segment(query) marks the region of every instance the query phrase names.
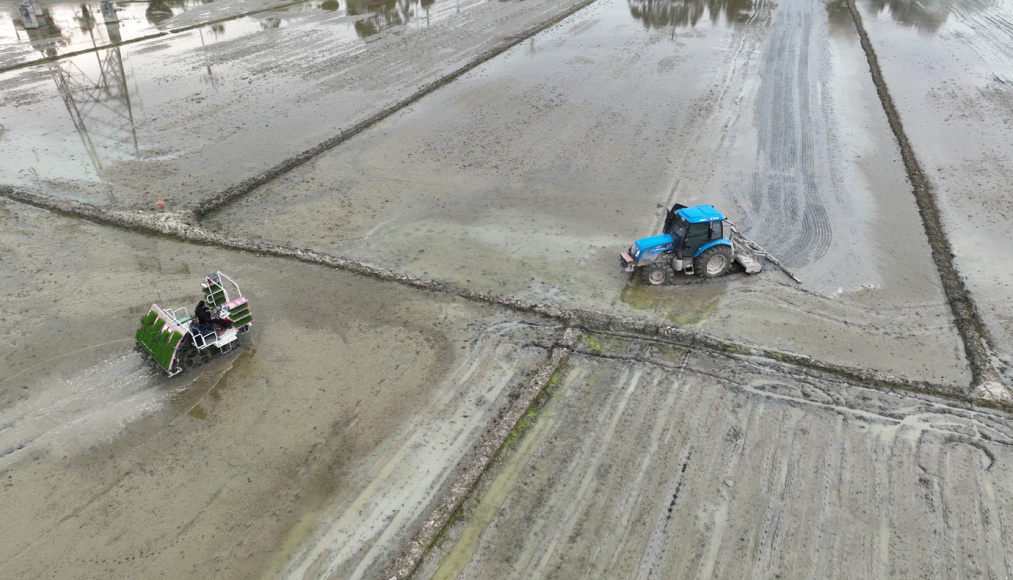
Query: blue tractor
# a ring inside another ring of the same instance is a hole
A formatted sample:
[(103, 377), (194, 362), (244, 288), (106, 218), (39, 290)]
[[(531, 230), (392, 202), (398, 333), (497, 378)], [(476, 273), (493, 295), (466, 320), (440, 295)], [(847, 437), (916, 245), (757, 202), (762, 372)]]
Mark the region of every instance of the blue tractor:
[(740, 261), (749, 273), (759, 272), (760, 265), (751, 255), (735, 254), (731, 239), (734, 229), (719, 212), (709, 205), (688, 207), (677, 204), (668, 212), (662, 234), (636, 240), (628, 251), (619, 255), (625, 272), (632, 272), (640, 267), (642, 282), (647, 285), (660, 285), (670, 282), (676, 272), (707, 278), (714, 278), (729, 273), (734, 260)]

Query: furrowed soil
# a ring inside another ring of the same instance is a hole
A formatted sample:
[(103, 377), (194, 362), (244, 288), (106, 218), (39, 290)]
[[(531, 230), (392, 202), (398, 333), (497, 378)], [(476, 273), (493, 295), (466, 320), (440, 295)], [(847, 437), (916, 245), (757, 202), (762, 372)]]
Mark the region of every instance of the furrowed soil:
[(551, 396), (538, 411), (537, 421), (483, 481), (479, 498), (470, 502), (415, 578), (703, 578), (780, 577), (803, 578), (1004, 576), (1010, 572), (1008, 519), (1013, 508), (1010, 484), (1013, 435), (1007, 416), (841, 382), (833, 377), (799, 373), (789, 368), (598, 336), (570, 358)]

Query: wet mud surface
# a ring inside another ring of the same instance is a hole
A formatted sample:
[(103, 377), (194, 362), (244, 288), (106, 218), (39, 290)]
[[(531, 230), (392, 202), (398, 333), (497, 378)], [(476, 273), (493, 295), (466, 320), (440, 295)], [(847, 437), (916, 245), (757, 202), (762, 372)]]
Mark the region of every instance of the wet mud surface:
[[(482, 481), (480, 498), (470, 502), (415, 578), (677, 578), (766, 576), (847, 578), (855, 576), (952, 577), (1008, 573), (1008, 532), (1003, 523), (1013, 508), (1009, 486), (1013, 436), (1007, 416), (952, 406), (939, 401), (873, 390), (823, 377), (653, 345), (592, 336), (569, 359), (551, 395), (537, 411), (537, 419), (509, 453)], [(633, 354), (643, 362), (623, 360)]]
[[(1009, 450), (1013, 440), (1008, 410), (1010, 373), (1006, 224), (1011, 2), (935, 4), (731, 1), (317, 2), (217, 1), (120, 3), (120, 24), (107, 26), (88, 5), (45, 2), (44, 27), (30, 33), (0, 4), (0, 368), (0, 508), (9, 522), (0, 543), (0, 568), (13, 577), (407, 578), (815, 576), (1008, 576)], [(768, 264), (764, 272), (648, 289), (620, 271), (615, 257), (635, 239), (658, 232), (665, 209), (674, 203), (711, 203), (803, 278), (799, 286)], [(216, 268), (236, 277), (251, 298), (256, 322), (242, 349), (169, 380), (130, 349), (137, 320), (154, 301), (193, 308), (201, 275)], [(887, 84), (896, 109), (883, 106)]]
[[(511, 394), (543, 361), (559, 328), (492, 309), (318, 268), (140, 236), (4, 202), (2, 249), (8, 271), (0, 311), (6, 336), (0, 390), (0, 466), (4, 488), (0, 498), (8, 522), (1, 557), (8, 575), (67, 578), (169, 575), (244, 578), (329, 569), (340, 578), (367, 577), (388, 564), (394, 550), (408, 538), (453, 469), (471, 451), (472, 441), (509, 403)], [(168, 303), (187, 305), (198, 300), (197, 273), (218, 267), (235, 276), (251, 299), (256, 322), (242, 349), (171, 380), (152, 370), (132, 348), (129, 338), (139, 317), (154, 298), (153, 282)]]
[(1009, 161), (1013, 146), (1009, 128), (1013, 123), (1013, 45), (1009, 31), (1013, 18), (1013, 5), (1009, 2), (959, 2), (937, 6), (910, 5), (903, 3), (865, 4), (857, 3), (890, 90), (914, 150), (941, 209), (941, 219), (952, 246), (953, 262), (977, 306), (977, 313), (984, 321), (996, 368), (1009, 382), (1013, 326), (1010, 315), (1012, 277), (1007, 266), (1012, 248), (1009, 241), (1010, 184), (1013, 168)]
[[(527, 41), (356, 137), (206, 218), (204, 225), (224, 233), (317, 250), (482, 291), (667, 320), (727, 338), (794, 351), (843, 364), (860, 364), (917, 379), (964, 382), (968, 375), (962, 345), (931, 257), (919, 216), (854, 30), (834, 25), (826, 8), (802, 2), (743, 6), (744, 22), (647, 28), (627, 4), (601, 1)], [(754, 278), (730, 277), (713, 283), (645, 290), (616, 268), (616, 255), (634, 240), (660, 229), (659, 208), (674, 203), (712, 203), (804, 279), (799, 287), (773, 268)]]

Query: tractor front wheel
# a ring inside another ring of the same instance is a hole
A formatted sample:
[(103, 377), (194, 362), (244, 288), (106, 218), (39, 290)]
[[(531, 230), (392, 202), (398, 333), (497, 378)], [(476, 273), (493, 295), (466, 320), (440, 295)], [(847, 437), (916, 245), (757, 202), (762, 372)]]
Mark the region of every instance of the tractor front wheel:
[(668, 283), (675, 274), (667, 261), (659, 260), (644, 267), (642, 271), (642, 282), (646, 285), (660, 285)]
[(725, 274), (730, 270), (732, 263), (732, 250), (730, 246), (726, 245), (717, 245), (707, 249), (694, 259), (694, 270), (701, 278), (713, 278), (721, 276)]

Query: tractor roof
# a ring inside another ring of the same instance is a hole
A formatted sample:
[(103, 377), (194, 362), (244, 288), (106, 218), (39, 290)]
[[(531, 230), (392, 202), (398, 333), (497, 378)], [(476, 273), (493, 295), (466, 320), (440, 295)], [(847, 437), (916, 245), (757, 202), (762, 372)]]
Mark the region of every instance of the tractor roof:
[(689, 223), (704, 223), (716, 221), (721, 221), (725, 218), (710, 205), (698, 205), (700, 206), (688, 207), (677, 210), (677, 213), (683, 217)]

